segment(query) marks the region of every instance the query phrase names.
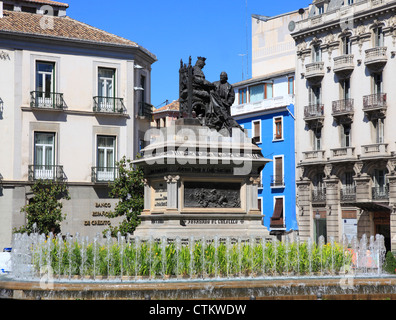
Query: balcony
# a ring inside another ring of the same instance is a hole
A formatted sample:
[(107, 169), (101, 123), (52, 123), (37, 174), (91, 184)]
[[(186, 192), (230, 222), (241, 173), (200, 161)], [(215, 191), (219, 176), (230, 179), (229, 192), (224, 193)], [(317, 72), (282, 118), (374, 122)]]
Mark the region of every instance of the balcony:
[(356, 186), (354, 185), (345, 185), (341, 188), (340, 193), (341, 201), (347, 201), (345, 202), (351, 201), (355, 201), (356, 199)]
[(326, 202), (326, 189), (324, 188), (314, 188), (312, 191), (312, 203), (322, 203)]
[(94, 100), (94, 104), (93, 111), (98, 113), (109, 114), (124, 114), (126, 113), (126, 109), (122, 98), (109, 97), (95, 96), (97, 97), (93, 97)]
[(309, 162), (324, 161), (325, 159), (325, 151), (323, 150), (314, 150), (316, 151), (311, 151), (303, 152), (304, 157), (304, 161)]
[(335, 119), (339, 125), (344, 124), (351, 123), (353, 118), (354, 110), (354, 99), (342, 99), (344, 100), (333, 101), (332, 104), (332, 114)]
[(269, 110), (282, 107), (288, 106), (294, 103), (294, 95), (287, 95), (275, 97), (271, 99), (265, 99), (257, 102), (253, 102), (244, 104), (234, 105), (231, 108), (231, 112), (232, 116), (235, 116), (249, 113), (258, 112)]
[(366, 55), (365, 60), (365, 65), (372, 71), (377, 72), (382, 70), (386, 64), (388, 59), (386, 54), (387, 50), (387, 47), (374, 47), (376, 48), (372, 48), (365, 51)]
[(379, 93), (375, 94), (369, 95), (363, 97), (363, 110), (370, 121), (385, 117), (385, 115), (387, 107), (387, 94), (385, 93)]
[(118, 167), (92, 167), (91, 172), (91, 181), (94, 183), (103, 183), (114, 182), (117, 177), (118, 179)]
[(140, 119), (145, 119), (150, 121), (152, 120), (153, 110), (154, 107), (150, 104), (143, 102), (139, 102), (139, 110), (138, 115)]
[(280, 176), (274, 175), (276, 176), (271, 176), (271, 188), (283, 188), (285, 187), (284, 176)]
[(314, 63), (307, 64), (306, 67), (305, 78), (312, 84), (317, 84), (321, 81), (324, 76), (325, 73), (324, 68), (324, 62), (312, 62)]
[(379, 157), (388, 156), (388, 144), (380, 143), (376, 143), (378, 144), (364, 145), (362, 147), (362, 157)]
[(334, 58), (334, 71), (337, 75), (340, 78), (344, 79), (350, 77), (350, 76), (354, 69), (354, 55), (348, 54), (337, 57)]
[(347, 159), (355, 158), (355, 148), (353, 147), (343, 147), (341, 148), (331, 149), (332, 157), (338, 159), (336, 160)]
[(30, 165), (28, 168), (28, 177), (29, 181), (46, 180), (54, 181), (63, 182), (67, 180), (67, 178), (63, 170), (63, 166), (55, 165)]
[(305, 106), (304, 111), (304, 119), (307, 123), (310, 128), (320, 128), (323, 126), (324, 118), (324, 105), (322, 104), (315, 104), (311, 105)]
[(383, 200), (389, 200), (389, 187), (386, 185), (382, 185), (384, 186), (376, 186), (372, 188), (372, 200), (380, 201)]
[(33, 92), (30, 92), (31, 97), (31, 101), (30, 104), (31, 108), (44, 109), (57, 110), (61, 111), (67, 108), (66, 104), (63, 98), (63, 94), (61, 93), (47, 92), (35, 91), (31, 91)]

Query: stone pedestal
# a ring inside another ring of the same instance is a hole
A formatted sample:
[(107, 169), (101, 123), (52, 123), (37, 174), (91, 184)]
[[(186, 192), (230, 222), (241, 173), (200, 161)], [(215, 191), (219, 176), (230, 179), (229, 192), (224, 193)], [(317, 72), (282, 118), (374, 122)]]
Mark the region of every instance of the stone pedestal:
[(194, 123), (179, 122), (167, 128), (153, 130), (151, 144), (142, 150), (143, 157), (134, 163), (143, 168), (145, 179), (145, 194), (144, 209), (141, 219), (142, 223), (135, 231), (134, 236), (160, 238), (164, 236), (170, 238), (178, 236), (182, 237), (199, 236), (211, 237), (222, 236), (248, 237), (252, 236), (269, 237), (269, 232), (263, 225), (263, 216), (258, 207), (258, 188), (260, 172), (270, 160), (264, 158), (259, 147), (251, 142), (244, 131), (235, 129), (231, 136), (223, 135), (216, 131)]

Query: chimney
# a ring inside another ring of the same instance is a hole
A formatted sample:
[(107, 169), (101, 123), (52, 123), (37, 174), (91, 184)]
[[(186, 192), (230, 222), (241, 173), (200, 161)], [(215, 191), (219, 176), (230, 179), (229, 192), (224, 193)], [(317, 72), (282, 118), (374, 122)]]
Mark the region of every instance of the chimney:
[(4, 2), (0, 1), (0, 18), (3, 18), (3, 3)]

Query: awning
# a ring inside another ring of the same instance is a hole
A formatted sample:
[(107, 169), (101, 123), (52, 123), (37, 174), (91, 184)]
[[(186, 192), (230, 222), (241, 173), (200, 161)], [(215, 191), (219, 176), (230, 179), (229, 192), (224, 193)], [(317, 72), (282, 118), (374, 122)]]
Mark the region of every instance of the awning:
[(271, 218), (270, 227), (281, 228), (285, 227), (284, 226), (283, 215), (283, 200), (282, 198), (278, 198), (277, 200), (276, 198), (275, 206), (273, 214)]

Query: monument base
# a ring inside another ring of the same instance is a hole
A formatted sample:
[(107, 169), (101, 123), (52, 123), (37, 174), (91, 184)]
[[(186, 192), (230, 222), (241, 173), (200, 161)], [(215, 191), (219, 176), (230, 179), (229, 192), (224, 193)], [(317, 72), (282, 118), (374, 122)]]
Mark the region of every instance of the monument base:
[(141, 216), (142, 222), (133, 235), (142, 238), (147, 238), (152, 237), (156, 239), (183, 237), (197, 237), (214, 238), (215, 236), (224, 237), (246, 238), (255, 237), (270, 239), (271, 237), (267, 228), (262, 223), (264, 217), (260, 214), (239, 215), (231, 214), (221, 214), (208, 216), (208, 214), (194, 215), (167, 214), (161, 215), (151, 215)]

